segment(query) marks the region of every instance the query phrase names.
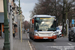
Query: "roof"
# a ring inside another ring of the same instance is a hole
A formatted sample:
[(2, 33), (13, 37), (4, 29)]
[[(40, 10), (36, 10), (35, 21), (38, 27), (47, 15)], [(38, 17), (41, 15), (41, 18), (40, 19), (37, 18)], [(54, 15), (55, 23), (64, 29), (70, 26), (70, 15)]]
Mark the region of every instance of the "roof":
[(54, 17), (56, 16), (46, 15), (34, 15), (33, 18), (38, 17)]
[(0, 23), (4, 23), (4, 13), (0, 13)]

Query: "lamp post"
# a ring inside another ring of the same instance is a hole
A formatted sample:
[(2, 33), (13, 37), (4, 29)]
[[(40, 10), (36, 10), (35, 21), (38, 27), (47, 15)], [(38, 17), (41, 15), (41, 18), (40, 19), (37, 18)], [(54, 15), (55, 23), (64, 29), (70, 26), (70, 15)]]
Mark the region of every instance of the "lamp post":
[(10, 46), (9, 39), (9, 33), (8, 29), (10, 28), (8, 26), (9, 22), (8, 24), (7, 13), (7, 0), (3, 0), (4, 6), (4, 43), (3, 50), (10, 50)]
[[(17, 16), (18, 27), (18, 28), (19, 40), (20, 38), (20, 22)], [(18, 8), (19, 12), (19, 15), (18, 16), (20, 16), (20, 0), (14, 0), (19, 2), (19, 6)]]

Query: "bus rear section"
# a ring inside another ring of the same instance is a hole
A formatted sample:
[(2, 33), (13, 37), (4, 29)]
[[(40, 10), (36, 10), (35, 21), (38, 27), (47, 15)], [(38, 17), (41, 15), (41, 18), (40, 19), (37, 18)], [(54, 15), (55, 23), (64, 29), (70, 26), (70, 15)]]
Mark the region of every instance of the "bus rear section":
[(31, 22), (30, 28), (29, 37), (33, 39), (52, 39), (53, 40), (57, 38), (56, 32), (57, 34), (56, 29), (56, 20), (55, 16), (45, 15), (36, 15), (31, 19), (30, 24)]

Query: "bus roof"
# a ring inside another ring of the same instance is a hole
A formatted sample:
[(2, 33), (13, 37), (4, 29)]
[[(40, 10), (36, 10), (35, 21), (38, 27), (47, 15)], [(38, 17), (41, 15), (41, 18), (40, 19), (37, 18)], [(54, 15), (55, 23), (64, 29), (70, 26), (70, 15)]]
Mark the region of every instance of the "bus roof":
[(46, 15), (34, 15), (33, 18), (38, 17), (54, 17), (56, 16)]

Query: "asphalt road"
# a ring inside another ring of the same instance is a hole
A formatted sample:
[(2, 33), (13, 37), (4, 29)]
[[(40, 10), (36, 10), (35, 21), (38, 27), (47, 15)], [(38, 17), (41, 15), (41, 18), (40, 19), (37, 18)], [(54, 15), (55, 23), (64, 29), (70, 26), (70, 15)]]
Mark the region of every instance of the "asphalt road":
[(49, 40), (40, 40), (34, 41), (29, 39), (30, 43), (31, 43), (34, 50), (75, 50), (75, 42), (70, 41), (72, 42), (68, 41), (68, 38), (66, 37), (60, 37), (62, 38), (58, 38), (53, 42), (52, 42)]

